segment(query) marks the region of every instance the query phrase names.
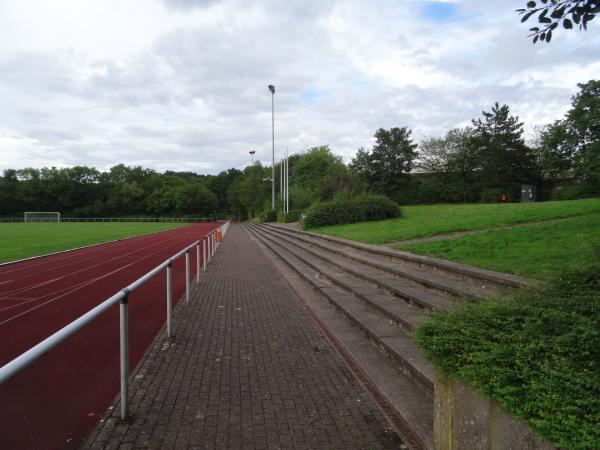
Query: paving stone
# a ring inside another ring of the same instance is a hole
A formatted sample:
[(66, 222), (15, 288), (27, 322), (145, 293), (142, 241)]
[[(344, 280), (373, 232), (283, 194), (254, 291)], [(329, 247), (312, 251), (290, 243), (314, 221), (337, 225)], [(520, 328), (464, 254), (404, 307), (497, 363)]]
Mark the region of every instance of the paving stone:
[(158, 337), (141, 362), (130, 382), (130, 409), (135, 419), (129, 423), (120, 423), (118, 401), (88, 441), (87, 448), (166, 448), (207, 449), (218, 448), (263, 449), (356, 448), (361, 449), (398, 448), (400, 441), (389, 437), (394, 433), (372, 399), (355, 379), (340, 357), (326, 340), (291, 290), (258, 246), (239, 225), (233, 225), (198, 285), (193, 285), (191, 303), (180, 302), (175, 312), (173, 326), (175, 338), (170, 342), (164, 334)]

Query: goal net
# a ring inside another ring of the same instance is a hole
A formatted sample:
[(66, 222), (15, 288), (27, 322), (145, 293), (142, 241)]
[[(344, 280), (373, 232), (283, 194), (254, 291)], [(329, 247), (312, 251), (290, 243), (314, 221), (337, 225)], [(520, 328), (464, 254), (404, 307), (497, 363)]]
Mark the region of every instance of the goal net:
[(60, 222), (60, 212), (24, 212), (24, 222)]

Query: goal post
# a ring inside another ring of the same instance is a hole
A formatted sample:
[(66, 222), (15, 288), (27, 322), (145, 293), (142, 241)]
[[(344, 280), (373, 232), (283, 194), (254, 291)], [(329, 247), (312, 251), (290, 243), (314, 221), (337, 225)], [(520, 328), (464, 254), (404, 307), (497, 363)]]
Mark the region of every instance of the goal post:
[(24, 222), (60, 222), (60, 212), (24, 212)]

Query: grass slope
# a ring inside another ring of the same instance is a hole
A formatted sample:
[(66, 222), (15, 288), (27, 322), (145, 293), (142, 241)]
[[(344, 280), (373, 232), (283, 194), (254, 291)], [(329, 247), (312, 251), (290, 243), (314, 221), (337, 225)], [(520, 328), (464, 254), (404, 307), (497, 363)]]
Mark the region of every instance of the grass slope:
[(161, 223), (6, 223), (0, 225), (0, 262), (6, 262), (98, 243), (165, 230), (188, 225), (190, 224)]
[(451, 239), (414, 244), (400, 245), (396, 248), (414, 253), (433, 256), (444, 259), (457, 261), (484, 268), (545, 280), (555, 277), (566, 271), (576, 269), (593, 257), (594, 246), (600, 244), (600, 214), (591, 214), (558, 222), (535, 224), (517, 228), (498, 230)]
[(527, 222), (541, 221), (558, 218), (580, 216), (596, 213), (600, 214), (600, 198), (569, 201), (557, 201), (536, 203), (436, 205), (405, 206), (401, 208), (402, 218), (316, 228), (311, 231), (368, 243), (377, 244), (458, 231), (478, 230)]

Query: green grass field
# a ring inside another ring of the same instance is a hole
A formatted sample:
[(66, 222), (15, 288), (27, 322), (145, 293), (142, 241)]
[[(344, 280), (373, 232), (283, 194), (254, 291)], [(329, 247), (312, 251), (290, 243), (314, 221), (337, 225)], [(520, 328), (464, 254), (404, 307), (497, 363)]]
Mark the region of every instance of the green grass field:
[(188, 225), (181, 223), (132, 223), (117, 222), (113, 223), (0, 223), (0, 263), (69, 249), (127, 237), (135, 236)]
[(458, 231), (478, 230), (527, 222), (541, 221), (558, 218), (581, 216), (594, 213), (600, 213), (600, 198), (569, 201), (558, 201), (535, 203), (435, 205), (406, 206), (401, 207), (403, 217), (373, 222), (364, 222), (353, 224), (332, 226), (313, 229), (311, 231), (368, 243), (379, 244)]
[(399, 245), (395, 248), (411, 252), (462, 262), (484, 268), (545, 280), (553, 278), (568, 270), (573, 270), (589, 264), (594, 258), (594, 253), (600, 246), (600, 214), (592, 214), (563, 221), (535, 224), (517, 228), (497, 230), (457, 238), (413, 244)]

